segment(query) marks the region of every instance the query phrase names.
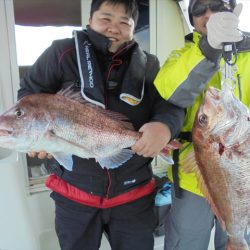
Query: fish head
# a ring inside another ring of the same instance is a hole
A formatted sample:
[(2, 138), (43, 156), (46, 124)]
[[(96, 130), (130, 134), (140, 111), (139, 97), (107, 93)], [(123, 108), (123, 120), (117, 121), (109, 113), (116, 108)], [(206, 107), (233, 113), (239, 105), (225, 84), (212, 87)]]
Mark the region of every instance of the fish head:
[(230, 129), (237, 123), (239, 115), (237, 106), (238, 106), (239, 101), (234, 98), (233, 92), (228, 90), (222, 91), (212, 87), (210, 87), (207, 91), (203, 100), (202, 104), (201, 104), (197, 113), (193, 128), (193, 132), (192, 132), (194, 139), (198, 140), (211, 139), (215, 140), (217, 138), (226, 138), (229, 133), (230, 135)]
[(203, 131), (203, 134), (210, 134), (211, 132), (218, 123), (218, 120), (221, 120), (221, 116), (223, 115), (223, 105), (221, 101), (220, 95), (218, 90), (214, 88), (209, 88), (207, 91), (202, 103), (200, 106), (196, 115), (196, 121), (195, 119), (194, 129)]
[(18, 101), (11, 107), (0, 115), (0, 147), (12, 149), (22, 152), (26, 152), (30, 150), (31, 145), (33, 145), (45, 132), (46, 127), (48, 123), (47, 115), (43, 107), (42, 103), (39, 103), (39, 97), (36, 101), (35, 95), (32, 95), (24, 97)]

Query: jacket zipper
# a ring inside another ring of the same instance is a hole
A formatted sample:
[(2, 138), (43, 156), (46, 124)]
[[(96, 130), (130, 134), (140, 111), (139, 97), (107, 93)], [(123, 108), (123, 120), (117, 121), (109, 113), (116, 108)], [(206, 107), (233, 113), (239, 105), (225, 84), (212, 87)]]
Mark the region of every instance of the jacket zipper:
[(106, 169), (108, 178), (108, 185), (106, 193), (106, 198), (108, 199), (109, 198), (109, 194), (112, 183), (112, 180), (111, 175), (108, 169)]

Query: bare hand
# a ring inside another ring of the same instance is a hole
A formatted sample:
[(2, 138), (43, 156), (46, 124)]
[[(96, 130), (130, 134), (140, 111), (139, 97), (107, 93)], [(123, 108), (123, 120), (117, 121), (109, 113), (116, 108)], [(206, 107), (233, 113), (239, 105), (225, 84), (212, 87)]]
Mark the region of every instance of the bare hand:
[(44, 158), (52, 159), (53, 157), (52, 155), (44, 151), (40, 151), (42, 152), (29, 152), (27, 153), (29, 157), (33, 157), (31, 158), (38, 157), (40, 159), (46, 159)]
[(169, 128), (164, 124), (160, 122), (152, 122), (144, 124), (140, 129), (139, 132), (142, 132), (142, 135), (140, 139), (132, 146), (132, 150), (139, 155), (141, 155), (145, 157), (153, 157), (157, 156), (160, 152), (167, 144), (171, 138), (171, 133)]

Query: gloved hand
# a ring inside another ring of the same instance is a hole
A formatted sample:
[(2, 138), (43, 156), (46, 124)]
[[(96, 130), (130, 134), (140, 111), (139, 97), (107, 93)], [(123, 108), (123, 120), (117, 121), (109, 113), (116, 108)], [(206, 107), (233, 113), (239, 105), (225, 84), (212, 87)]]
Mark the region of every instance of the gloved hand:
[(242, 33), (238, 30), (238, 26), (239, 20), (238, 18), (242, 10), (242, 4), (237, 4), (233, 12), (218, 12), (211, 15), (206, 25), (207, 29), (207, 38), (209, 45), (215, 49), (222, 49), (223, 45), (223, 43), (228, 43), (241, 41), (243, 38)]

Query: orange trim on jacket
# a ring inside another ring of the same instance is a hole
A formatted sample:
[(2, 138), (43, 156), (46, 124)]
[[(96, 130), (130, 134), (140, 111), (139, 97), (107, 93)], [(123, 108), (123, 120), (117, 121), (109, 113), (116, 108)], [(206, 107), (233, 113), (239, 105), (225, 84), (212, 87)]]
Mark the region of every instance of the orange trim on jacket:
[(71, 185), (60, 178), (54, 174), (51, 174), (47, 179), (45, 183), (47, 187), (65, 197), (78, 203), (94, 207), (101, 208), (109, 208), (127, 203), (133, 201), (150, 194), (155, 190), (156, 184), (156, 180), (152, 179), (149, 183), (124, 193), (112, 198), (107, 198), (91, 194), (83, 191)]

